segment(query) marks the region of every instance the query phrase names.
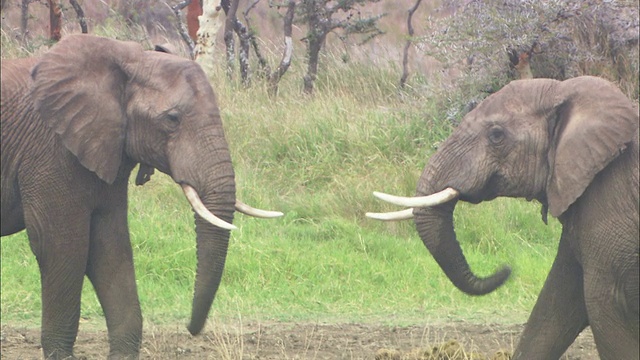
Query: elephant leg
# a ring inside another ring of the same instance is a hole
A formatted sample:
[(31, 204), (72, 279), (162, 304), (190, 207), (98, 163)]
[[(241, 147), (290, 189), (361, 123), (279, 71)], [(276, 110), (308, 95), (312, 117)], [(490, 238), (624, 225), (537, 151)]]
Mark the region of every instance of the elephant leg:
[(581, 331), (588, 325), (588, 319), (584, 299), (582, 273), (581, 267), (575, 258), (564, 236), (560, 241), (558, 252), (546, 281), (530, 316), (514, 353), (513, 359), (544, 360), (559, 359)]
[(142, 316), (136, 286), (132, 252), (127, 225), (126, 205), (123, 211), (104, 211), (93, 217), (91, 224), (91, 238), (87, 274), (94, 287), (104, 312), (107, 324), (110, 348), (109, 359), (137, 359), (141, 343), (142, 333)]
[[(630, 285), (637, 287), (637, 268), (630, 271), (636, 272), (636, 276), (626, 277), (611, 273), (604, 273), (601, 269), (593, 273), (585, 273), (585, 300), (591, 326), (599, 355), (603, 360), (626, 359), (640, 359), (640, 343), (638, 325), (638, 314), (636, 310), (637, 304), (637, 297), (629, 299), (623, 290)], [(621, 261), (619, 263), (634, 263)]]
[[(34, 216), (35, 211), (26, 210), (25, 215), (30, 245), (38, 261), (41, 276), (42, 310), (41, 342), (45, 359), (62, 359), (73, 358), (73, 348), (77, 335), (79, 323), (81, 295), (87, 259), (88, 249), (89, 221), (88, 216), (79, 211), (69, 214), (62, 211), (51, 210), (47, 212), (46, 223), (38, 222), (38, 218), (45, 218), (41, 216)], [(67, 215), (76, 220), (70, 222)]]

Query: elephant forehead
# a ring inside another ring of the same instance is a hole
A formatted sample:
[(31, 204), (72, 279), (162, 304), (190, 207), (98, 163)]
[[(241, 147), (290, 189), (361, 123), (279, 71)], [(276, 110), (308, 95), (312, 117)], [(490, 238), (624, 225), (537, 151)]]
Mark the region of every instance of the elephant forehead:
[(507, 122), (522, 118), (522, 115), (528, 113), (526, 104), (525, 104), (518, 99), (508, 98), (499, 98), (489, 99), (489, 98), (473, 111), (466, 116), (463, 122), (467, 126), (477, 131), (478, 130), (492, 124), (504, 124)]
[(507, 114), (510, 113), (523, 113), (530, 107), (529, 102), (526, 98), (526, 89), (512, 85), (508, 85), (485, 100), (486, 105), (483, 109), (487, 115), (503, 113)]
[(549, 79), (530, 79), (513, 81), (498, 91), (487, 98), (476, 108), (477, 114), (483, 117), (517, 115), (522, 115), (526, 114), (535, 115), (539, 113), (540, 108), (548, 97), (554, 93), (553, 88), (560, 81)]
[(141, 71), (137, 74), (142, 82), (148, 82), (155, 81), (167, 88), (176, 86), (182, 82), (186, 82), (188, 86), (199, 92), (211, 90), (211, 86), (208, 81), (206, 75), (202, 70), (198, 64), (193, 61), (179, 57), (174, 55), (156, 51), (146, 51), (144, 61), (140, 61)]

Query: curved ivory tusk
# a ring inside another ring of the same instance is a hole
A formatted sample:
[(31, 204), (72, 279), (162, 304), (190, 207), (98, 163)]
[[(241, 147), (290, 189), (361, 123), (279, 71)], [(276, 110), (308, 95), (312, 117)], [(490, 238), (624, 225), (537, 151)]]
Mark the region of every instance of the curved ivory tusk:
[(238, 229), (237, 227), (219, 218), (210, 212), (204, 205), (198, 195), (195, 189), (188, 185), (182, 184), (182, 188), (188, 200), (195, 212), (208, 222), (223, 229), (230, 230)]
[(378, 192), (372, 194), (382, 200), (396, 205), (408, 207), (429, 207), (439, 205), (447, 202), (459, 196), (459, 192), (450, 187), (439, 192), (427, 196), (417, 197), (401, 197)]
[(404, 210), (392, 212), (380, 213), (376, 213), (366, 212), (365, 216), (375, 220), (388, 221), (395, 221), (413, 219), (413, 208), (409, 208)]
[(254, 208), (246, 204), (239, 200), (236, 200), (235, 209), (240, 212), (247, 215), (260, 218), (273, 218), (283, 216), (283, 213), (278, 211), (271, 211)]

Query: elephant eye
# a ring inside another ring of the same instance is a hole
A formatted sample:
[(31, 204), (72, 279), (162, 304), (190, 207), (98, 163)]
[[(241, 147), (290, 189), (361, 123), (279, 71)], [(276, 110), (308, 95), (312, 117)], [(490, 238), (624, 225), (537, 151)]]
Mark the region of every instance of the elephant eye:
[(167, 118), (171, 123), (176, 124), (180, 123), (179, 122), (179, 118), (177, 114), (173, 113), (169, 113), (167, 114)]
[(505, 136), (504, 130), (499, 126), (493, 126), (489, 131), (489, 135), (488, 135), (490, 142), (497, 145), (500, 144), (504, 140)]

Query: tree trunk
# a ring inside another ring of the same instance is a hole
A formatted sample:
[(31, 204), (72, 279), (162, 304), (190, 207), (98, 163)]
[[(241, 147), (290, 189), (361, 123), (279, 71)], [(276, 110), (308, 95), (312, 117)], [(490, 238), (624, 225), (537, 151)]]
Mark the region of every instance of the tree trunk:
[(50, 40), (56, 42), (60, 40), (61, 36), (61, 12), (59, 0), (48, 0), (50, 12)]
[(312, 94), (314, 89), (314, 84), (317, 74), (319, 55), (321, 49), (324, 43), (326, 37), (326, 33), (316, 32), (313, 36), (309, 37), (308, 42), (308, 64), (307, 73), (304, 77), (304, 92), (308, 94)]
[(250, 73), (249, 58), (250, 42), (249, 40), (250, 36), (247, 28), (236, 18), (234, 26), (234, 29), (240, 41), (239, 54), (239, 61), (241, 77), (242, 81), (244, 85), (249, 85), (249, 79)]
[(27, 30), (29, 13), (28, 8), (31, 1), (29, 0), (22, 0), (21, 5), (21, 23), (20, 30), (21, 28), (22, 41), (26, 40), (27, 34)]
[(233, 78), (234, 67), (235, 63), (235, 47), (234, 30), (236, 18), (236, 14), (238, 5), (238, 0), (222, 0), (221, 5), (226, 14), (226, 18), (223, 37), (225, 42), (227, 66), (226, 69), (227, 75), (229, 79)]
[(409, 75), (408, 66), (408, 62), (409, 50), (413, 42), (414, 30), (412, 24), (412, 19), (413, 15), (418, 8), (422, 0), (417, 0), (413, 7), (408, 11), (407, 24), (408, 32), (408, 36), (403, 52), (403, 57), (402, 64), (403, 72), (400, 81), (400, 87), (404, 88), (407, 79)]
[(191, 0), (188, 6), (186, 18), (187, 22), (188, 34), (194, 43), (197, 39), (197, 32), (199, 28), (198, 16), (202, 15), (202, 8), (199, 0)]
[(203, 15), (199, 17), (199, 24), (198, 37), (195, 52), (195, 60), (203, 69), (208, 76), (212, 75), (214, 71), (214, 61), (215, 45), (218, 32), (223, 24), (223, 20), (221, 14), (223, 12), (221, 7), (216, 5), (216, 1), (212, 0), (203, 0)]

